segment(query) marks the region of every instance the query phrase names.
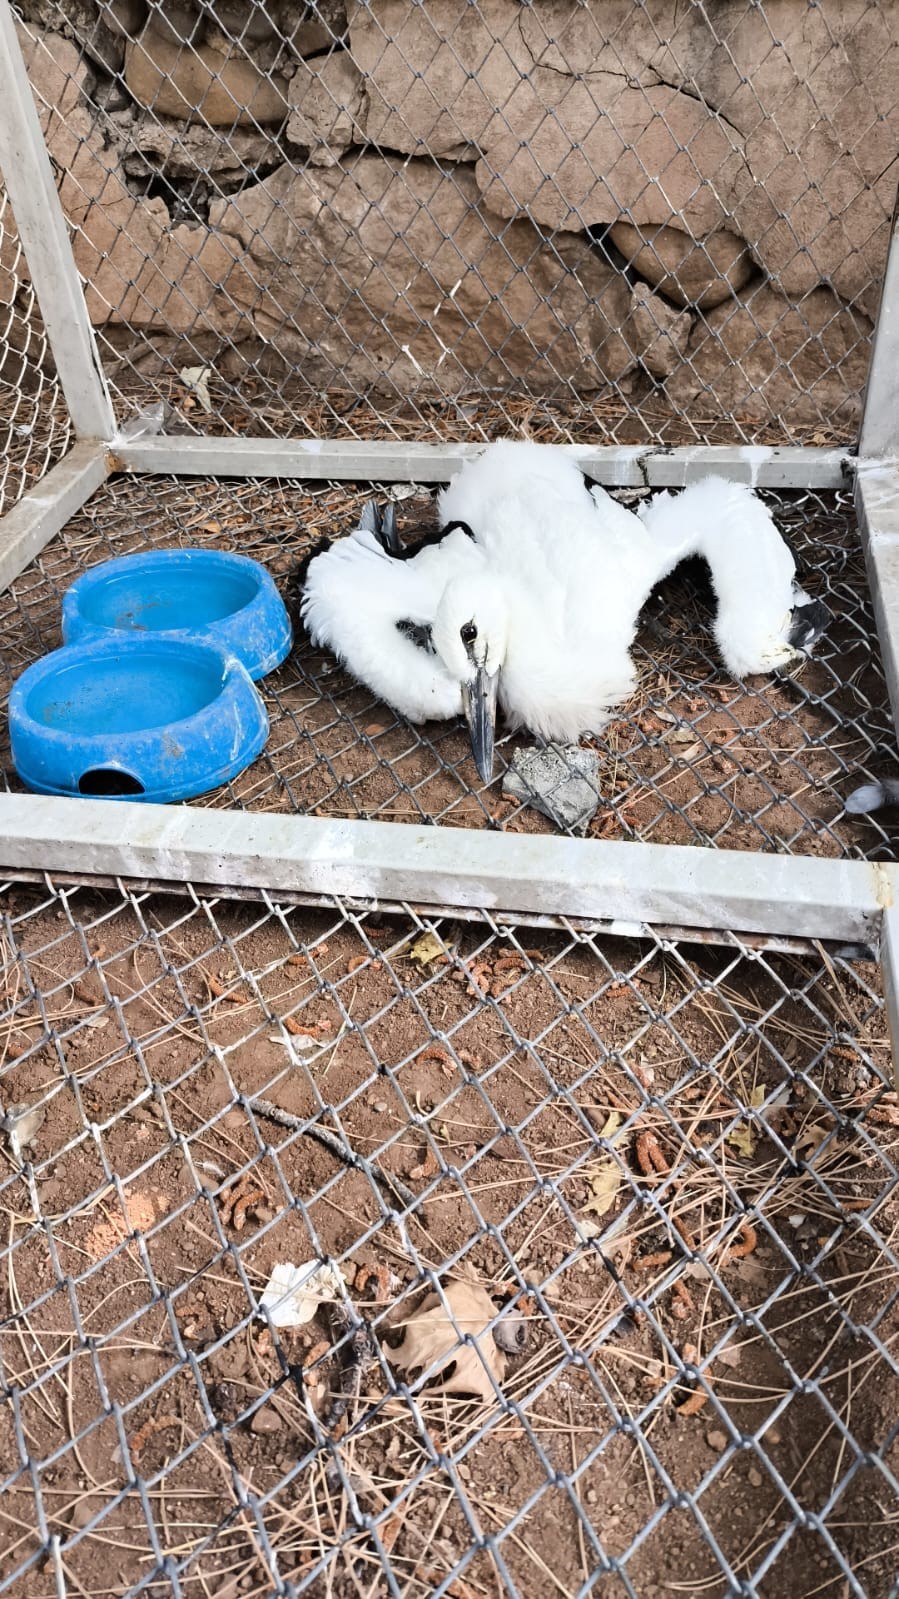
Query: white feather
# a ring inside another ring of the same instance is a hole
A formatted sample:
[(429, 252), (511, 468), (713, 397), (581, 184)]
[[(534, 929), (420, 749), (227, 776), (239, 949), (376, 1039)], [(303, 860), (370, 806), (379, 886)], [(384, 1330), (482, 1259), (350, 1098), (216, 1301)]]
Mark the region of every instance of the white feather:
[(737, 678), (772, 671), (797, 659), (797, 651), (787, 642), (794, 606), (807, 598), (795, 583), (795, 562), (767, 507), (748, 486), (711, 476), (675, 494), (658, 494), (640, 515), (657, 551), (659, 579), (689, 555), (702, 555), (708, 562), (717, 601), (714, 635), (725, 664)]

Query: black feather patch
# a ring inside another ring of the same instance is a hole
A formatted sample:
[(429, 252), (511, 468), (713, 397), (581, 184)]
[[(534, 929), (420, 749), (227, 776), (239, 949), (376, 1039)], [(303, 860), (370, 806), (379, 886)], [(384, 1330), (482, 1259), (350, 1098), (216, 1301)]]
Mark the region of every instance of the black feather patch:
[(288, 578), (288, 591), (296, 604), (299, 604), (299, 597), (306, 586), (306, 579), (310, 561), (314, 561), (316, 555), (325, 555), (325, 550), (330, 550), (333, 539), (318, 539), (317, 544), (312, 544), (301, 557)]
[(397, 524), (395, 503), (389, 502), (384, 511), (381, 521), (379, 536), (383, 549), (392, 557), (402, 558), (403, 547), (399, 539)]
[(454, 531), (460, 530), (473, 540), (475, 536), (473, 531), (467, 523), (457, 520), (451, 522), (444, 527), (432, 530), (410, 543), (401, 546), (397, 540), (396, 547), (389, 552), (397, 559), (405, 561), (414, 558), (423, 549), (439, 545), (445, 537)]
[(821, 601), (811, 600), (794, 608), (790, 627), (786, 641), (797, 650), (808, 653), (824, 632), (832, 617), (828, 609)]
[(431, 625), (427, 623), (417, 622), (410, 619), (399, 619), (395, 624), (398, 631), (419, 648), (428, 653), (432, 654), (436, 653), (434, 648)]

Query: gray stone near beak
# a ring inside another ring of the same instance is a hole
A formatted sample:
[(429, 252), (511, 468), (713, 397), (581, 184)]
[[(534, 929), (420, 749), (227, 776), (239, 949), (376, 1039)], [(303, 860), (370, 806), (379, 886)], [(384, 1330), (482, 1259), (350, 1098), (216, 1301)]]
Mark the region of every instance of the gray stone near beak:
[(599, 758), (595, 750), (573, 745), (550, 744), (542, 747), (533, 746), (516, 750), (503, 780), (503, 793), (538, 810), (563, 830), (583, 832), (595, 813), (601, 798), (598, 778)]

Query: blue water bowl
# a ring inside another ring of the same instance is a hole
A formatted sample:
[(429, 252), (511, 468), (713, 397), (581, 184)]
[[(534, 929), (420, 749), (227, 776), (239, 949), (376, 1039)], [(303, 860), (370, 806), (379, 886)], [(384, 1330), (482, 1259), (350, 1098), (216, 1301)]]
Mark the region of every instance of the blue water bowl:
[(258, 563), (243, 556), (207, 549), (173, 549), (116, 558), (89, 570), (74, 582), (63, 597), (62, 626), (64, 642), (85, 642), (137, 631), (206, 641), (241, 660), (254, 681), (264, 676), (284, 660), (292, 644), (291, 624), (283, 602), (269, 573)]
[(9, 726), (14, 766), (27, 787), (41, 793), (166, 803), (194, 797), (234, 777), (260, 753), (268, 736), (268, 718), (259, 695), (241, 662), (206, 643), (155, 637), (129, 638), (121, 634), (108, 641), (64, 647), (38, 660), (16, 681), (9, 699)]

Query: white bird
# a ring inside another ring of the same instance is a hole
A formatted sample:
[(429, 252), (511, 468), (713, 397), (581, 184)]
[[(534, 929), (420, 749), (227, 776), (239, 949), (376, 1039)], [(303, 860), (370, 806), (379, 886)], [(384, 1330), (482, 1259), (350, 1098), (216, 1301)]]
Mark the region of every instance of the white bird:
[(631, 650), (640, 611), (653, 586), (687, 555), (706, 557), (719, 601), (714, 633), (727, 665), (738, 676), (784, 666), (812, 643), (822, 614), (794, 584), (795, 564), (766, 508), (746, 487), (710, 478), (675, 496), (659, 494), (638, 517), (588, 481), (572, 456), (559, 447), (499, 442), (471, 461), (438, 497), (442, 531), (403, 551), (391, 527), (365, 526), (309, 563), (302, 600), (302, 616), (316, 642), (330, 645), (356, 675), (410, 719), (466, 713), (476, 762), (485, 782), (491, 774), (497, 698), (511, 727), (567, 743), (600, 728), (636, 685)]

